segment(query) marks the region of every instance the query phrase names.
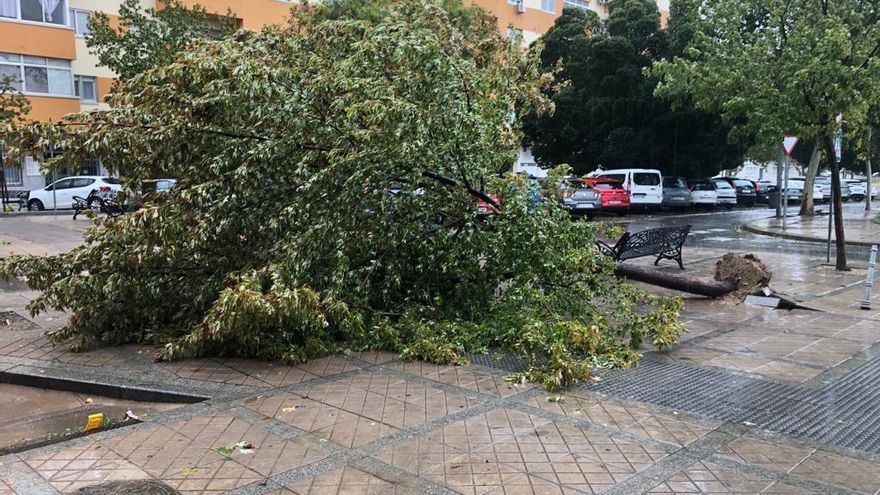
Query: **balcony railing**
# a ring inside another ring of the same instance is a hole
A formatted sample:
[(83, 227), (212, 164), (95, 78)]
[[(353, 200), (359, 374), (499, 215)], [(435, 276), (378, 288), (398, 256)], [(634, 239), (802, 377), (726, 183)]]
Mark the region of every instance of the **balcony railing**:
[(7, 19), (58, 25), (64, 26), (68, 25), (68, 0), (0, 0), (0, 20)]

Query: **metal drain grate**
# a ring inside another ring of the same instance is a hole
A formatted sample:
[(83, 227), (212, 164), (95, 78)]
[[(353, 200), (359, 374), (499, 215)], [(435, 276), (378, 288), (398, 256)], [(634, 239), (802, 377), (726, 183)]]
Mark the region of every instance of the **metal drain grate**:
[(580, 385), (582, 389), (599, 392), (614, 397), (659, 405), (727, 421), (753, 423), (769, 430), (790, 434), (848, 448), (852, 448), (880, 454), (880, 355), (844, 378), (818, 390), (688, 365), (645, 359), (639, 367), (629, 370), (618, 370), (603, 373), (604, 381)]
[(527, 366), (525, 361), (513, 354), (498, 350), (491, 350), (484, 354), (475, 354), (469, 353), (464, 356), (472, 364), (497, 369), (511, 373), (525, 370)]

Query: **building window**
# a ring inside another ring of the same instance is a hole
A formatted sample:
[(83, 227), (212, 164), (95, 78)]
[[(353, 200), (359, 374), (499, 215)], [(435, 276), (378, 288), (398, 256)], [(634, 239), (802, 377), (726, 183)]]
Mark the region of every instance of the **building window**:
[(70, 61), (43, 57), (24, 56), (15, 54), (0, 53), (0, 76), (9, 76), (13, 81), (13, 87), (26, 94), (66, 96), (74, 96), (73, 78)]
[(0, 18), (7, 18), (26, 21), (63, 25), (68, 25), (67, 13), (68, 9), (67, 0), (0, 0)]
[[(23, 186), (22, 173), (21, 165), (14, 165), (8, 164), (3, 166), (4, 178), (7, 187), (12, 186)], [(0, 148), (0, 163), (5, 163), (6, 159), (6, 151)]]
[(590, 2), (587, 0), (564, 0), (564, 8), (570, 7), (586, 9), (590, 9)]
[(547, 12), (550, 12), (555, 13), (556, 11), (556, 0), (541, 0), (541, 9)]
[(74, 77), (75, 89), (75, 95), (80, 98), (81, 101), (85, 103), (97, 103), (96, 81), (95, 77), (77, 75)]
[(73, 27), (78, 37), (87, 37), (91, 35), (91, 32), (88, 24), (91, 13), (90, 11), (77, 9), (70, 9), (70, 13), (69, 15), (71, 28)]

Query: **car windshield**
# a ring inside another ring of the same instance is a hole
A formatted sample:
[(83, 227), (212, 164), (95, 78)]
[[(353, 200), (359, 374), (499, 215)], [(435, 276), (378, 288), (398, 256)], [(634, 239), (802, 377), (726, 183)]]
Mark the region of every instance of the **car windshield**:
[(737, 179), (733, 180), (734, 184), (740, 187), (752, 187), (753, 185), (750, 181), (746, 180)]
[(655, 173), (633, 173), (633, 181), (636, 185), (643, 186), (655, 186), (660, 185), (660, 176)]
[(714, 191), (715, 189), (712, 184), (708, 183), (694, 183), (693, 187), (695, 191)]

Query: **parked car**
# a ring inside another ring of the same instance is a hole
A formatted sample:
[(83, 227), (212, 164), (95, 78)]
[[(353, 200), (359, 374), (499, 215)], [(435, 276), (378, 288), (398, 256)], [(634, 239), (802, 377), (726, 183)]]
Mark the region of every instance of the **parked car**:
[[(718, 203), (718, 195), (714, 182), (710, 181), (695, 181), (690, 184), (691, 204), (695, 206), (711, 209), (715, 207)], [(735, 199), (735, 193), (733, 197)]]
[(623, 186), (622, 182), (611, 179), (590, 177), (580, 179), (588, 186), (599, 194), (601, 199), (601, 207), (602, 211), (612, 212), (620, 216), (625, 215), (630, 209), (630, 194)]
[(562, 205), (571, 211), (572, 216), (577, 217), (586, 216), (591, 219), (596, 212), (600, 211), (602, 207), (602, 199), (600, 194), (579, 179), (572, 179), (567, 182), (562, 191)]
[(30, 191), (28, 195), (27, 204), (28, 210), (61, 209), (71, 209), (74, 203), (73, 196), (87, 198), (93, 190), (106, 191), (112, 190), (119, 191), (123, 188), (118, 178), (102, 176), (74, 176), (58, 180), (44, 188)]
[(730, 183), (721, 179), (714, 179), (709, 181), (709, 182), (713, 184), (715, 188), (717, 200), (717, 204), (723, 206), (729, 210), (737, 205), (737, 196), (736, 191)]
[(598, 177), (616, 180), (622, 183), (625, 190), (629, 191), (630, 195), (630, 203), (632, 208), (643, 208), (649, 210), (657, 210), (661, 205), (663, 200), (662, 187), (662, 176), (659, 170), (651, 169), (619, 169), (599, 172)]
[(750, 180), (753, 186), (756, 196), (756, 203), (762, 204), (766, 204), (769, 202), (769, 198), (767, 186), (761, 183), (763, 181), (758, 181)]
[[(476, 208), (477, 206), (477, 212), (479, 216), (486, 216), (494, 214), (498, 211), (496, 207), (490, 203), (481, 199), (477, 201)], [(499, 194), (489, 194), (489, 197), (495, 202), (500, 204), (501, 199)]]
[(737, 197), (737, 204), (748, 207), (755, 206), (757, 195), (752, 182), (748, 180), (734, 177), (721, 177), (721, 179), (729, 183), (735, 190)]
[(662, 206), (675, 209), (684, 209), (691, 205), (691, 195), (686, 182), (681, 178), (666, 176), (662, 178), (663, 194)]
[(864, 200), (867, 194), (867, 183), (863, 181), (856, 179), (843, 179), (842, 182), (846, 183), (849, 188), (851, 192), (850, 198), (854, 201), (859, 202)]
[[(161, 194), (166, 193), (176, 186), (177, 180), (173, 179), (162, 178), (160, 179), (146, 179), (142, 181), (140, 191), (130, 198), (130, 206), (136, 209), (141, 207), (144, 195), (155, 194)], [(400, 192), (398, 188), (396, 192)]]
[[(788, 186), (788, 190), (791, 191), (796, 189), (798, 197), (797, 196), (796, 202), (800, 203), (803, 195), (803, 190), (805, 186), (805, 178), (796, 177), (794, 178), (789, 178)], [(814, 182), (813, 193), (813, 202), (815, 203), (822, 202), (825, 192), (822, 186)], [(791, 192), (788, 193), (790, 203), (792, 201), (791, 196)]]
[[(826, 203), (831, 200), (831, 196), (832, 186), (831, 177), (823, 176), (821, 177), (816, 177), (815, 182), (822, 188), (823, 196), (822, 201)], [(841, 199), (843, 202), (847, 202), (851, 196), (851, 191), (845, 181), (841, 180)]]

